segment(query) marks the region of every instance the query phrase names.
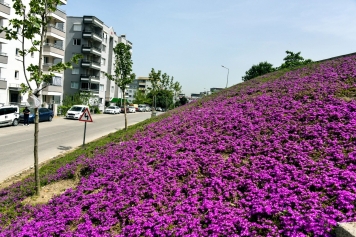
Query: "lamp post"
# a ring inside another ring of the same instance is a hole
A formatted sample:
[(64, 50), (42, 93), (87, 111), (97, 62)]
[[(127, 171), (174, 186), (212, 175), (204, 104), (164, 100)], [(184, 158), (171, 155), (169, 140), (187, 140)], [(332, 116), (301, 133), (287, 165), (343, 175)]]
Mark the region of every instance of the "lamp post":
[(222, 67), (228, 70), (227, 76), (226, 89), (228, 85), (228, 84), (229, 70), (230, 69), (222, 65)]

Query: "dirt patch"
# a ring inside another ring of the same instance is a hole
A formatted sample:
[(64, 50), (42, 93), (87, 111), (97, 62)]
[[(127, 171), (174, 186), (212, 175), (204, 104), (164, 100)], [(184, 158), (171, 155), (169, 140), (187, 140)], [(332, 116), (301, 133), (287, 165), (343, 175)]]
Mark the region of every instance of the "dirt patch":
[(78, 180), (60, 180), (62, 181), (55, 182), (47, 185), (41, 188), (41, 195), (37, 197), (38, 196), (34, 196), (26, 198), (22, 203), (25, 204), (35, 205), (38, 204), (45, 204), (55, 196), (64, 193), (67, 189), (76, 187), (78, 183)]

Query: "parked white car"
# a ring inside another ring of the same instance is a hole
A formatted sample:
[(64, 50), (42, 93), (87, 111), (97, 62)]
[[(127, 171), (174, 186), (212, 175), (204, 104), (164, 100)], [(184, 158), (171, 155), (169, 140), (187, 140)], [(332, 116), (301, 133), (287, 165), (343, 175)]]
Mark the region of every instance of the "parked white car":
[(89, 106), (85, 105), (74, 105), (67, 111), (66, 116), (66, 118), (69, 119), (79, 119), (84, 112), (87, 107), (89, 110)]
[(111, 114), (120, 114), (121, 112), (121, 108), (117, 106), (111, 106), (107, 107), (104, 111), (104, 113)]
[(136, 113), (136, 108), (133, 106), (129, 106), (129, 113)]
[(19, 107), (16, 105), (10, 105), (8, 106), (1, 106), (0, 109), (0, 127), (10, 125), (17, 126), (19, 122)]

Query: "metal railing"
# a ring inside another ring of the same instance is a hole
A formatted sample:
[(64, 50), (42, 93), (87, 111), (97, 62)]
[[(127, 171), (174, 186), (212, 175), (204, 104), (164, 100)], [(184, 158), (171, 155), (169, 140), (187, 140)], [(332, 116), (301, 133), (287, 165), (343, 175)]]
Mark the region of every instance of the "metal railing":
[(47, 46), (56, 48), (61, 50), (65, 50), (63, 48), (63, 46), (51, 43), (44, 43), (44, 46)]
[(82, 48), (87, 48), (94, 49), (100, 52), (101, 52), (101, 49), (97, 47), (88, 45), (83, 45)]
[(86, 59), (82, 59), (82, 63), (89, 63), (94, 64), (100, 66), (100, 62), (95, 61)]
[(94, 35), (95, 35), (101, 39), (103, 38), (101, 34), (97, 33), (96, 32), (89, 29), (88, 31), (88, 29), (84, 29), (83, 32), (84, 33), (90, 33)]
[(60, 27), (53, 24), (48, 24), (48, 27), (52, 27), (63, 32), (64, 32), (64, 27)]

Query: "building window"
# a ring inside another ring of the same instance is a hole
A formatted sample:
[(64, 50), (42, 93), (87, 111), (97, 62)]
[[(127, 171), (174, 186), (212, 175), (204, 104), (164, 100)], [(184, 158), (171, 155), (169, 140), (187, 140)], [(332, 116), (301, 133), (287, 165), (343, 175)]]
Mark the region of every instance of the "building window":
[(16, 56), (20, 56), (20, 49), (18, 48), (16, 48), (15, 56), (16, 54)]
[(73, 40), (73, 45), (81, 45), (81, 39), (75, 38)]
[(99, 89), (102, 93), (104, 90), (104, 85), (102, 84), (101, 83)]
[(34, 58), (34, 52), (31, 52), (31, 57)]
[(61, 80), (62, 78), (58, 76), (54, 76), (52, 79), (52, 85), (57, 86), (61, 86), (62, 85)]
[(101, 71), (100, 73), (100, 77), (103, 78), (105, 78), (105, 72)]
[(19, 71), (16, 70), (15, 73), (15, 79), (19, 79)]
[(115, 92), (114, 91), (114, 86), (111, 86), (111, 93)]
[(106, 59), (105, 58), (101, 58), (101, 65), (105, 65)]
[(79, 68), (77, 67), (73, 67), (72, 70), (72, 74), (78, 75), (79, 73)]
[(105, 52), (106, 50), (106, 46), (102, 44), (102, 51)]
[(71, 84), (71, 88), (74, 89), (78, 89), (79, 87), (79, 83), (77, 82), (72, 81)]
[(73, 29), (73, 31), (82, 31), (82, 25), (80, 24), (74, 24)]

